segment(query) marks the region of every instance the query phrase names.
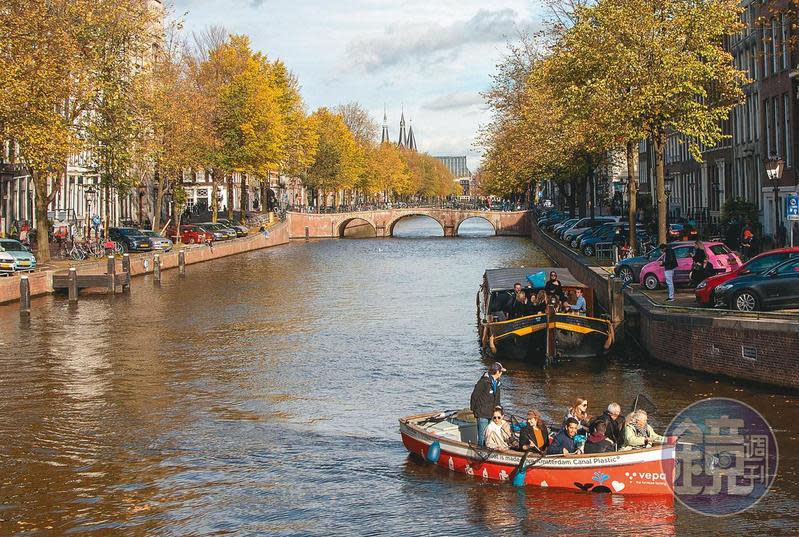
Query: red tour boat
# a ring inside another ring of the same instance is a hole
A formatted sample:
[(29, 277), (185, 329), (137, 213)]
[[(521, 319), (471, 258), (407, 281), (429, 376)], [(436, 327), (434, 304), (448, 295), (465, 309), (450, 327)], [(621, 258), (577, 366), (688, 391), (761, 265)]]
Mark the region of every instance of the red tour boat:
[(449, 470), (487, 479), (512, 481), (515, 485), (521, 485), (629, 495), (660, 495), (673, 497), (673, 486), (676, 443), (672, 440), (667, 444), (650, 448), (588, 455), (541, 455), (531, 451), (520, 468), (524, 454), (513, 450), (503, 451), (477, 446), (476, 422), (464, 420), (442, 413), (428, 413), (401, 418), (399, 422), (403, 443), (409, 451)]

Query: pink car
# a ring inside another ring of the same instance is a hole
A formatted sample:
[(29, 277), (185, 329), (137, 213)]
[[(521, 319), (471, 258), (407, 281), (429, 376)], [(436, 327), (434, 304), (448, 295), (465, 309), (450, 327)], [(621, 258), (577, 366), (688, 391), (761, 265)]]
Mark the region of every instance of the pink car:
[[(704, 247), (708, 260), (716, 273), (726, 273), (739, 267), (742, 263), (740, 258), (725, 245), (720, 242), (704, 242)], [(694, 243), (672, 244), (678, 265), (674, 272), (674, 285), (689, 283), (693, 263)], [(640, 275), (640, 280), (647, 289), (653, 290), (665, 285), (665, 271), (663, 265), (664, 256), (662, 255), (656, 260), (645, 265), (642, 269)]]

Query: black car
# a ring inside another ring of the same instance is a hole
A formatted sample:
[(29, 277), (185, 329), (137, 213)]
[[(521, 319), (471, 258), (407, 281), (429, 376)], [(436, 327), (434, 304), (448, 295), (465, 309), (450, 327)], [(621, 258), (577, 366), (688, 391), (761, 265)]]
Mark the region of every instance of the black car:
[(121, 244), (123, 251), (128, 252), (150, 251), (152, 247), (149, 237), (136, 228), (130, 227), (110, 227), (108, 231), (110, 240)]
[(216, 222), (228, 228), (233, 229), (236, 233), (236, 237), (243, 237), (248, 235), (248, 228), (245, 226), (239, 224), (235, 224), (227, 219), (218, 219)]
[(771, 309), (790, 309), (799, 307), (799, 258), (793, 258), (763, 273), (753, 273), (735, 278), (718, 286), (714, 290), (714, 302), (716, 306), (728, 307), (740, 311), (757, 311)]

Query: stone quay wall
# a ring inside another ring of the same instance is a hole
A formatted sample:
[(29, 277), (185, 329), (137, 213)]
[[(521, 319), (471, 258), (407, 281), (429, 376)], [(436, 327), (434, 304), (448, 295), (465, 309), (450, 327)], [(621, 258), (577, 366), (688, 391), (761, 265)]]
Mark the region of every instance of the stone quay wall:
[[(605, 308), (621, 299), (628, 310), (627, 320), (624, 324), (625, 331), (639, 342), (648, 355), (658, 361), (705, 374), (778, 386), (799, 391), (799, 319), (769, 314), (743, 314), (736, 312), (707, 309), (671, 307), (655, 304), (646, 296), (632, 289), (621, 292), (617, 283), (589, 265), (588, 259), (572, 251), (564, 245), (540, 231), (536, 223), (531, 221), (531, 238), (555, 263), (566, 268), (587, 285), (594, 287), (597, 301)], [(638, 314), (631, 319), (630, 312)]]

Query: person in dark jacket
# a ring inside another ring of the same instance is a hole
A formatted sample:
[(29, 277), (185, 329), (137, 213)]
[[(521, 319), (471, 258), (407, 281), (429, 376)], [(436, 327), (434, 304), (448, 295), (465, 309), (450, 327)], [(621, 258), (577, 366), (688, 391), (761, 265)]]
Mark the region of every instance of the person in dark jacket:
[(478, 445), (483, 446), (484, 444), (485, 431), (490, 423), (495, 408), (501, 405), (501, 386), (500, 379), (502, 375), (507, 370), (498, 362), (494, 362), (478, 381), (475, 386), (471, 395), (470, 402), (470, 407), (477, 421)]
[(592, 432), (590, 432), (587, 438), (585, 446), (585, 454), (611, 452), (615, 451), (616, 446), (612, 441), (607, 438), (605, 434), (606, 428), (606, 424), (602, 421), (596, 421)]
[(521, 428), (519, 436), (519, 448), (523, 451), (527, 451), (532, 450), (538, 452), (544, 452), (548, 447), (550, 442), (548, 429), (545, 423), (541, 419), (539, 414), (534, 410), (528, 410), (527, 417), (525, 425)]
[(580, 423), (574, 418), (567, 418), (565, 427), (552, 439), (546, 454), (555, 455), (568, 455), (578, 452), (575, 442), (575, 438)]
[(711, 274), (709, 274), (707, 256), (704, 246), (701, 240), (696, 240), (694, 247), (694, 252), (692, 258), (692, 269), (690, 274), (691, 286), (695, 287)]
[(674, 282), (673, 284), (674, 271), (678, 266), (675, 254), (671, 246), (664, 244), (660, 244), (660, 249), (665, 252), (663, 264), (664, 268), (665, 280), (668, 292), (668, 296), (667, 301), (671, 302), (674, 301)]
[(546, 282), (545, 287), (546, 294), (549, 296), (556, 295), (561, 301), (565, 298), (565, 294), (561, 283), (558, 279), (557, 273), (554, 271), (552, 271), (549, 276), (549, 280)]
[(621, 416), (621, 409), (618, 403), (612, 402), (602, 414), (593, 420), (589, 429), (594, 430), (599, 422), (605, 423), (605, 437), (614, 443), (614, 449), (618, 449), (622, 445), (623, 435), (624, 420)]

